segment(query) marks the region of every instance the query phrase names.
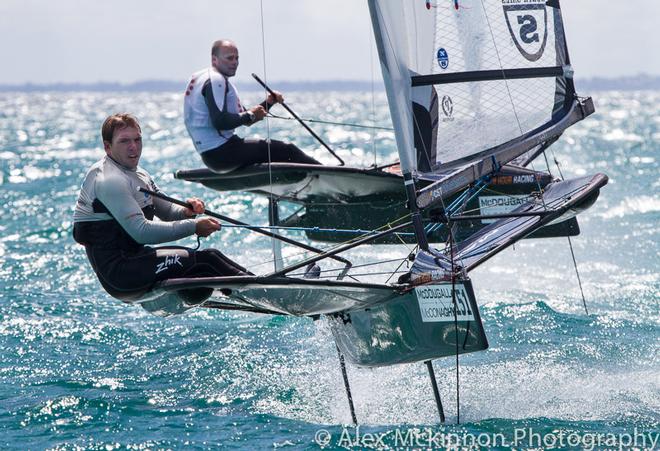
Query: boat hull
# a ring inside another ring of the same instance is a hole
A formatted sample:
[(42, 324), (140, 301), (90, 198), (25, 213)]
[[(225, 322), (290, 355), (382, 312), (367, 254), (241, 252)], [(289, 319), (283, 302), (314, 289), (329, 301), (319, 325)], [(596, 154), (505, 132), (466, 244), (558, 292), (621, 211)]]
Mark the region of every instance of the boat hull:
[[(369, 308), (328, 315), (333, 335), (339, 349), (350, 363), (364, 367), (376, 367), (430, 360), (443, 357), (480, 351), (488, 348), (488, 342), (486, 338), (470, 280), (466, 279), (456, 284), (456, 295), (459, 308), (456, 322), (451, 307), (451, 283), (429, 285), (416, 288), (385, 303)], [(434, 289), (444, 291), (444, 298), (434, 303), (423, 298), (424, 290)], [(433, 311), (443, 313), (433, 315)]]
[(280, 277), (242, 276), (224, 277), (192, 278), (169, 279), (159, 283), (155, 291), (161, 294), (167, 294), (187, 292), (198, 290), (211, 290), (214, 294), (202, 305), (211, 307), (229, 302), (239, 306), (249, 307), (251, 311), (273, 314), (317, 317), (321, 315), (370, 308), (401, 296), (401, 289), (397, 286), (330, 280)]
[[(300, 227), (308, 229), (305, 233), (310, 240), (322, 242), (344, 242), (356, 236), (340, 230), (374, 230), (409, 215), (402, 176), (394, 171), (388, 170), (278, 163), (274, 163), (270, 168), (266, 165), (255, 165), (225, 174), (217, 174), (207, 169), (178, 171), (175, 176), (180, 179), (197, 182), (218, 191), (247, 191), (260, 195), (269, 196), (273, 195), (280, 200), (302, 205), (303, 211), (282, 219), (278, 225), (290, 227)], [(491, 181), (489, 189), (482, 192), (467, 203), (465, 210), (483, 214), (505, 213), (514, 209), (532, 192), (542, 189), (553, 180), (548, 174), (512, 166), (505, 166)], [(579, 227), (576, 218), (570, 218), (535, 231), (527, 238), (541, 238), (575, 236), (579, 234)], [(487, 220), (476, 220), (459, 223), (454, 230), (454, 239), (460, 241), (492, 222)], [(412, 228), (396, 236), (390, 236), (377, 240), (374, 244), (416, 243)], [(430, 243), (444, 243), (447, 239), (447, 228), (441, 227), (427, 234)], [(425, 186), (430, 180), (417, 180), (419, 187)], [(430, 221), (433, 214), (432, 210), (425, 213), (425, 219)], [(455, 196), (447, 200), (448, 205), (454, 200)]]

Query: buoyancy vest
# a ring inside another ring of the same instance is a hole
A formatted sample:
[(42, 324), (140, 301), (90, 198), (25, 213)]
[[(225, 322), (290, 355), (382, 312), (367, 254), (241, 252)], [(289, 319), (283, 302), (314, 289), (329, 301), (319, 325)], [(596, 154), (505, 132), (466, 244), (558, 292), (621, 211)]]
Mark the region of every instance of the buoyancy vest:
[(196, 149), (200, 153), (219, 147), (230, 139), (234, 133), (234, 129), (218, 131), (213, 125), (202, 91), (205, 85), (209, 83), (212, 90), (214, 99), (220, 111), (225, 111), (239, 115), (242, 111), (238, 94), (234, 86), (221, 74), (211, 67), (196, 72), (192, 76), (187, 86), (184, 98), (184, 122)]

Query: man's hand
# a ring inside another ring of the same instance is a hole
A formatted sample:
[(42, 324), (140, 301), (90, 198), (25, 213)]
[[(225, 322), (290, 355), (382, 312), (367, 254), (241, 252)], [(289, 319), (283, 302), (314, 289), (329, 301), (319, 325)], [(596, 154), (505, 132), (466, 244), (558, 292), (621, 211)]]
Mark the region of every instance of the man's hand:
[(221, 229), (220, 223), (214, 219), (210, 218), (204, 218), (196, 220), (196, 229), (195, 233), (201, 237), (206, 237), (217, 231)]
[(265, 117), (267, 113), (266, 109), (263, 106), (259, 105), (250, 109), (249, 111), (254, 114), (255, 118), (253, 123), (260, 121)]
[(276, 91), (273, 91), (273, 93), (269, 93), (266, 100), (269, 105), (272, 105), (276, 103), (281, 103), (284, 101), (283, 96), (280, 92)]
[(205, 209), (205, 206), (203, 201), (197, 198), (190, 198), (185, 201), (192, 206), (192, 209), (187, 207), (184, 211), (185, 216), (190, 217), (203, 213)]

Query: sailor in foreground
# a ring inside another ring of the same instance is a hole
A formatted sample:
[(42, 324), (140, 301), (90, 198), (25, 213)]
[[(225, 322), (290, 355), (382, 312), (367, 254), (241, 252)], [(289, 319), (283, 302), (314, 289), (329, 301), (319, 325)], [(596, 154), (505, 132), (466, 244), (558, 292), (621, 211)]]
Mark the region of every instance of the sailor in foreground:
[(284, 101), (281, 93), (268, 94), (267, 100), (247, 110), (241, 105), (237, 91), (229, 79), (235, 75), (239, 62), (239, 55), (235, 42), (224, 39), (213, 42), (211, 54), (211, 67), (203, 69), (193, 74), (186, 89), (184, 100), (184, 118), (186, 127), (196, 149), (201, 155), (203, 162), (213, 171), (224, 173), (250, 164), (276, 162), (320, 164), (317, 160), (307, 155), (295, 145), (276, 140), (243, 139), (234, 134), (234, 129), (240, 126), (249, 126), (263, 119), (273, 104)]
[[(168, 242), (196, 234), (204, 238), (220, 229), (220, 224), (212, 218), (194, 218), (205, 210), (203, 202), (195, 198), (187, 200), (192, 209), (180, 207), (138, 191), (140, 187), (159, 191), (150, 175), (138, 166), (142, 149), (141, 129), (137, 119), (131, 115), (123, 113), (110, 116), (103, 122), (102, 135), (106, 155), (89, 169), (84, 179), (75, 208), (73, 233), (75, 241), (84, 245), (91, 265), (105, 290), (114, 297), (126, 301), (137, 300), (151, 290), (155, 282), (170, 278), (191, 277), (247, 275), (247, 270), (214, 249), (194, 250), (180, 246), (152, 247), (144, 245)], [(155, 215), (162, 221), (154, 220)]]

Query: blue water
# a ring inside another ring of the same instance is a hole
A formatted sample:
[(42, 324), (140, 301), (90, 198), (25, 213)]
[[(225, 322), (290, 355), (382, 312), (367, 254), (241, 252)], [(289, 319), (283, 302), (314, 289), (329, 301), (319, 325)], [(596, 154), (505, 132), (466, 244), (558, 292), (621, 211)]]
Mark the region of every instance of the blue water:
[[(178, 197), (197, 195), (225, 214), (263, 225), (267, 207), (265, 201), (248, 194), (221, 195), (170, 176), (175, 169), (201, 167), (200, 158), (192, 151), (181, 118), (179, 93), (32, 93), (0, 93), (0, 195), (3, 206), (0, 243), (0, 449), (179, 449), (183, 448), (320, 449), (320, 442), (330, 448), (429, 448), (434, 433), (452, 433), (480, 438), (483, 445), (495, 433), (509, 440), (488, 445), (505, 450), (518, 437), (517, 448), (626, 448), (626, 437), (649, 440), (660, 432), (660, 270), (659, 266), (660, 238), (660, 92), (595, 92), (597, 113), (568, 131), (552, 149), (566, 177), (605, 171), (611, 178), (594, 207), (580, 217), (581, 235), (572, 239), (590, 314), (584, 313), (567, 240), (525, 240), (472, 273), (491, 349), (460, 358), (460, 423), (457, 427), (455, 367), (453, 358), (434, 362), (449, 423), (441, 430), (424, 365), (418, 364), (371, 370), (348, 367), (361, 430), (344, 426), (351, 423), (336, 354), (328, 327), (323, 321), (199, 310), (174, 318), (159, 318), (108, 297), (94, 277), (81, 248), (70, 239), (72, 209), (84, 171), (101, 156), (100, 125), (107, 113), (130, 110), (141, 119), (145, 141), (142, 164), (167, 192)], [(372, 121), (372, 94), (291, 93), (287, 100), (302, 116), (363, 123)], [(394, 159), (393, 133), (316, 124), (315, 128), (352, 164), (372, 164), (376, 147), (380, 164)], [(270, 242), (245, 232), (227, 228), (205, 241), (259, 272), (269, 271)], [(272, 137), (294, 141), (306, 150), (319, 147), (293, 122), (272, 120), (269, 125)], [(404, 246), (376, 246), (356, 250), (358, 261), (407, 254)], [(375, 98), (375, 124), (388, 125), (384, 95)], [(269, 131), (263, 123), (249, 131), (264, 137)], [(414, 431), (422, 433), (416, 443), (401, 441)], [(317, 148), (315, 156), (330, 164), (333, 158)]]

